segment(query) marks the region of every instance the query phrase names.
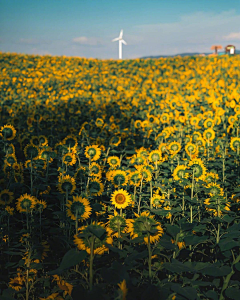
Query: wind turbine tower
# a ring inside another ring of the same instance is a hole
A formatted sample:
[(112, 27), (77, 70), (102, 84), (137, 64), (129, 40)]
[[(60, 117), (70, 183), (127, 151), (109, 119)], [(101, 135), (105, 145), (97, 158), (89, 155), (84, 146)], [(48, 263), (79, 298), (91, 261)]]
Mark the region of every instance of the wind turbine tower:
[(119, 59), (122, 59), (122, 44), (128, 45), (127, 44), (123, 39), (122, 36), (123, 38), (123, 30), (121, 30), (120, 33), (119, 37), (112, 40), (112, 42), (117, 41), (119, 41)]

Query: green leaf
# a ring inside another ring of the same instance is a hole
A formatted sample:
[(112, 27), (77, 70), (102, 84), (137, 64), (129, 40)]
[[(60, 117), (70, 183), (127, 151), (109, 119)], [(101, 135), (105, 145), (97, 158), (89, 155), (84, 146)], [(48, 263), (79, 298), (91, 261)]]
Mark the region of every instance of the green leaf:
[(60, 265), (58, 269), (51, 271), (47, 274), (51, 275), (58, 274), (65, 270), (70, 268), (78, 264), (84, 260), (87, 256), (88, 255), (86, 251), (79, 251), (75, 249), (71, 249), (65, 254)]
[(208, 240), (208, 237), (204, 236), (198, 237), (200, 236), (188, 236), (184, 238), (184, 240), (187, 246), (190, 245), (196, 245), (204, 242)]
[(240, 262), (239, 262), (235, 264), (236, 269), (239, 271), (240, 271)]
[(231, 271), (231, 268), (228, 266), (224, 266), (220, 268), (214, 265), (207, 267), (201, 270), (201, 272), (202, 274), (211, 276), (216, 277), (220, 277), (228, 275)]
[(235, 247), (240, 247), (240, 242), (237, 242), (232, 240), (228, 238), (226, 239), (220, 240), (219, 244), (221, 251), (226, 251), (231, 249)]
[(231, 299), (238, 300), (240, 299), (240, 290), (234, 287), (230, 287), (226, 289), (225, 293), (227, 297)]
[(182, 287), (178, 284), (176, 284), (172, 283), (171, 285), (171, 289), (178, 294), (182, 295), (183, 296), (187, 299), (189, 300), (193, 300), (197, 299), (197, 292), (194, 288), (186, 286), (184, 287)]
[(218, 294), (214, 291), (212, 290), (210, 290), (206, 292), (205, 295), (209, 298), (214, 300), (218, 300), (219, 298), (218, 299)]
[(95, 235), (95, 236), (101, 240), (103, 239), (106, 232), (107, 231), (103, 228), (96, 228), (90, 225), (88, 227), (89, 231)]
[(175, 239), (176, 239), (177, 234), (180, 232), (180, 228), (178, 226), (174, 225), (167, 224), (166, 226), (167, 232), (168, 233)]

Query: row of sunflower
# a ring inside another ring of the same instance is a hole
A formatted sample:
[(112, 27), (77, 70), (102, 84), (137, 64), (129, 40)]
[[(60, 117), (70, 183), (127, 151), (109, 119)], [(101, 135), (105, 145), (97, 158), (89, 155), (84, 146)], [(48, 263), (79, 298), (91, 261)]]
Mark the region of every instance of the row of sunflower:
[(237, 299), (239, 295), (240, 255), (239, 249), (240, 237), (239, 211), (240, 197), (240, 143), (239, 130), (240, 116), (239, 57), (195, 57), (148, 60), (105, 61), (76, 58), (41, 56), (32, 56), (1, 53), (2, 66), (0, 75), (1, 95), (0, 117), (1, 169), (0, 181), (1, 229), (1, 274), (0, 292), (2, 299), (79, 299), (79, 294), (85, 299), (148, 299), (150, 292), (152, 299)]

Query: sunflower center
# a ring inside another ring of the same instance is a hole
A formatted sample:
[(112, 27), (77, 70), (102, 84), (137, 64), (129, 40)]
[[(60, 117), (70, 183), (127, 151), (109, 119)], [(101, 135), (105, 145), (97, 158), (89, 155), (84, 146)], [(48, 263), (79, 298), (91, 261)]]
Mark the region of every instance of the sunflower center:
[(63, 183), (62, 184), (62, 190), (66, 192), (66, 191), (70, 191), (71, 190), (73, 186), (71, 182), (65, 182)]
[(114, 165), (117, 164), (117, 160), (114, 158), (115, 159), (111, 159), (110, 163)]
[(77, 213), (78, 217), (79, 217), (83, 215), (85, 211), (85, 207), (83, 203), (79, 202), (73, 202), (72, 207), (71, 205), (71, 210), (74, 215), (76, 215)]
[(114, 183), (118, 185), (119, 184), (120, 185), (124, 183), (125, 182), (125, 178), (124, 175), (120, 174), (118, 174), (114, 176)]
[(175, 144), (171, 146), (171, 150), (176, 151), (178, 150), (178, 145)]
[(89, 156), (92, 156), (96, 155), (96, 149), (92, 148), (91, 147), (88, 151)]
[(158, 153), (154, 153), (151, 158), (152, 158), (152, 161), (156, 162), (156, 161), (160, 160), (160, 155)]
[(71, 162), (72, 161), (72, 157), (69, 155), (68, 154), (65, 158), (66, 163), (67, 162)]
[(124, 194), (120, 193), (118, 193), (115, 197), (115, 202), (118, 204), (124, 204), (126, 200), (126, 198)]
[(29, 209), (31, 206), (32, 202), (28, 199), (23, 199), (21, 203), (21, 207), (25, 209)]

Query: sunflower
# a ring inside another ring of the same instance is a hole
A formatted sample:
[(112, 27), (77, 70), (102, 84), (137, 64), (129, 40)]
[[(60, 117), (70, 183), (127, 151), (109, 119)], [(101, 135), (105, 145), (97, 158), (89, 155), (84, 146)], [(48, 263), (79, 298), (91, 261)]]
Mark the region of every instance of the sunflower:
[(150, 182), (152, 179), (152, 173), (147, 167), (143, 165), (143, 166), (138, 167), (138, 170), (140, 174), (140, 177), (146, 182)]
[(211, 197), (216, 196), (223, 196), (224, 194), (223, 188), (219, 187), (221, 186), (215, 183), (209, 183), (206, 187), (208, 190), (208, 192)]
[(43, 136), (45, 135), (41, 135), (38, 137), (39, 143), (39, 145), (42, 146), (47, 146), (48, 145), (48, 141), (47, 137)]
[(148, 150), (143, 147), (139, 148), (141, 149), (136, 150), (137, 154), (137, 156), (142, 156), (146, 158), (148, 157)]
[(80, 167), (76, 170), (76, 171), (74, 175), (75, 179), (82, 179), (87, 176), (86, 173), (86, 168), (82, 166)]
[(19, 275), (13, 278), (10, 278), (9, 284), (8, 284), (10, 288), (14, 289), (16, 291), (20, 291), (23, 287), (23, 283), (24, 285), (25, 281), (23, 277), (23, 276), (20, 275), (20, 273), (17, 274)]
[(102, 175), (102, 169), (100, 165), (94, 162), (92, 164), (91, 162), (90, 169), (90, 176), (101, 177)]
[(5, 163), (12, 166), (14, 163), (17, 163), (17, 159), (15, 154), (8, 154), (4, 160)]
[(196, 159), (191, 160), (188, 165), (188, 166), (192, 168), (194, 173), (194, 178), (197, 180), (204, 180), (206, 175), (206, 168), (203, 163), (201, 159), (200, 159), (194, 158)]
[(240, 145), (240, 138), (236, 137), (231, 137), (230, 147), (232, 150), (236, 152), (237, 150), (239, 153)]
[(114, 187), (123, 186), (127, 185), (128, 179), (127, 173), (125, 171), (119, 170), (117, 170), (113, 172), (112, 177), (112, 183), (116, 186)]
[(111, 197), (111, 201), (115, 208), (122, 209), (126, 208), (131, 202), (131, 198), (127, 191), (123, 190), (124, 189), (121, 189), (117, 190), (113, 193), (112, 193)]
[(76, 136), (72, 135), (69, 135), (63, 139), (62, 144), (66, 146), (68, 148), (73, 149), (71, 148), (76, 148), (78, 144), (78, 142)]
[(192, 141), (195, 142), (199, 139), (202, 138), (201, 133), (197, 131), (194, 131), (192, 137)]
[(148, 157), (149, 161), (150, 161), (156, 164), (162, 160), (162, 155), (161, 151), (157, 150), (152, 150), (154, 151), (151, 151)]
[(11, 206), (7, 206), (6, 205), (5, 210), (9, 215), (13, 215), (14, 211), (14, 208), (9, 207)]
[(33, 209), (36, 203), (36, 198), (30, 195), (26, 194), (23, 195), (17, 199), (17, 202), (16, 207), (18, 211), (22, 213), (24, 212), (28, 212)]
[(157, 193), (155, 193), (152, 198), (152, 203), (153, 207), (155, 207), (160, 208), (164, 202), (165, 196), (166, 195), (160, 195)]
[(14, 127), (11, 125), (6, 125), (2, 126), (0, 130), (0, 134), (3, 138), (5, 140), (9, 141), (14, 139), (16, 135), (16, 131)]
[(126, 219), (118, 214), (115, 209), (114, 211), (114, 217), (113, 215), (109, 215), (106, 229), (107, 231), (110, 236), (120, 238), (119, 233), (126, 233), (127, 231), (127, 226)]
[(121, 142), (121, 137), (117, 136), (114, 136), (110, 139), (109, 144), (110, 146), (114, 146), (117, 147)]
[(99, 145), (90, 145), (92, 146), (87, 146), (85, 150), (85, 156), (93, 161), (97, 161), (100, 158), (101, 154), (101, 149), (97, 146)]
[(120, 165), (120, 159), (116, 156), (109, 156), (107, 160), (108, 164), (113, 168), (119, 167)]
[(105, 124), (104, 123), (103, 119), (99, 118), (97, 118), (95, 122), (95, 123), (97, 127), (101, 127)]
[(135, 186), (139, 186), (141, 181), (141, 177), (139, 171), (132, 171), (134, 172), (130, 172), (129, 176), (128, 174), (129, 180), (129, 184)]
[(189, 157), (196, 156), (198, 152), (197, 146), (196, 145), (191, 143), (192, 142), (190, 142), (186, 144), (185, 149), (185, 150)]
[(98, 196), (102, 195), (102, 194), (104, 190), (104, 186), (102, 182), (96, 177), (92, 179), (91, 180), (89, 183), (88, 189), (92, 196)]
[(39, 151), (40, 151), (39, 147), (33, 144), (29, 144), (25, 146), (24, 151), (25, 157), (28, 158), (32, 159), (38, 157), (39, 155)]
[(181, 114), (178, 118), (178, 119), (181, 123), (185, 123), (186, 121), (186, 116), (182, 115)]
[(75, 191), (76, 187), (76, 183), (74, 178), (69, 175), (64, 175), (66, 176), (62, 176), (62, 178), (59, 178), (59, 183), (57, 187), (60, 192), (61, 193), (65, 194), (67, 191), (70, 195), (71, 194)]
[(212, 128), (213, 127), (215, 122), (214, 121), (213, 119), (209, 118), (207, 118), (204, 122), (204, 124), (203, 124), (205, 128)]
[(146, 244), (148, 244), (148, 234), (150, 239), (150, 243), (153, 243), (159, 240), (159, 239), (163, 234), (163, 230), (160, 223), (156, 221), (155, 222), (154, 216), (149, 216), (149, 212), (145, 211), (139, 215), (135, 213), (136, 219), (129, 219), (127, 220), (128, 230), (128, 234), (129, 232), (132, 239), (133, 239), (137, 237), (143, 237)]
[(47, 205), (46, 201), (41, 200), (37, 200), (35, 205), (35, 209), (40, 212), (42, 212), (45, 208), (46, 210)]
[(215, 137), (215, 133), (213, 129), (211, 128), (207, 129), (203, 132), (203, 138), (206, 140), (213, 140)]
[(72, 220), (76, 220), (76, 215), (78, 219), (80, 221), (82, 221), (87, 219), (90, 217), (92, 209), (89, 202), (86, 198), (82, 198), (81, 196), (73, 196), (73, 201), (70, 201), (68, 200), (66, 205), (68, 209), (67, 210), (67, 216), (71, 218)]
[(138, 129), (140, 129), (142, 127), (142, 123), (141, 120), (136, 120), (134, 123), (134, 127)]
[(192, 116), (190, 120), (190, 124), (193, 126), (197, 127), (200, 120), (198, 117), (194, 116)]
[(4, 205), (8, 205), (8, 204), (12, 203), (13, 199), (14, 199), (13, 194), (13, 192), (11, 192), (7, 189), (5, 189), (1, 191), (0, 194), (0, 204)]
[(7, 156), (9, 154), (15, 154), (15, 146), (12, 144), (8, 144), (10, 145), (6, 145), (6, 152)]
[[(93, 243), (93, 251), (94, 255), (98, 254), (99, 255), (105, 254), (103, 253), (109, 250), (108, 249), (105, 244), (111, 244), (113, 243), (113, 239), (108, 234), (107, 236), (107, 232), (102, 223), (98, 222), (93, 222), (91, 225), (83, 226), (78, 229), (78, 230), (81, 235), (81, 238), (77, 235), (78, 234), (74, 235), (74, 242), (79, 250), (85, 250), (89, 255), (91, 252), (91, 243)], [(95, 236), (92, 232), (97, 230), (98, 231), (100, 231), (104, 233), (101, 235), (101, 239)]]
[(54, 160), (52, 159), (56, 157), (56, 152), (52, 150), (52, 148), (48, 146), (44, 146), (42, 150), (41, 150), (39, 154), (39, 158), (41, 158), (49, 162), (50, 163)]
[(163, 113), (160, 118), (161, 123), (166, 124), (164, 123), (168, 123), (170, 119), (169, 114), (165, 113)]
[(120, 295), (118, 296), (122, 297), (119, 299), (126, 300), (126, 298), (128, 290), (126, 284), (126, 280), (124, 279), (123, 281), (118, 284), (119, 288), (119, 291)]
[(158, 148), (161, 152), (163, 154), (167, 152), (167, 148), (168, 148), (166, 143), (160, 143), (158, 147)]
[(187, 178), (187, 173), (185, 171), (187, 168), (188, 167), (184, 165), (180, 165), (176, 167), (172, 175), (174, 180), (179, 181), (180, 181), (184, 178)]
[(67, 165), (72, 166), (76, 163), (77, 159), (76, 160), (76, 155), (73, 153), (69, 152), (65, 154), (62, 158), (62, 162)]
[(131, 161), (131, 165), (132, 164), (136, 167), (142, 165), (146, 163), (146, 158), (143, 156), (134, 155), (131, 159), (130, 163)]
[(168, 149), (169, 151), (172, 155), (176, 155), (181, 149), (181, 144), (178, 142), (174, 141), (172, 142), (168, 145)]
[(218, 174), (211, 172), (210, 172), (206, 173), (206, 175), (204, 181), (209, 184), (210, 183), (217, 182), (215, 181), (219, 179), (219, 178)]
[(228, 119), (229, 124), (232, 125), (234, 124), (236, 120), (235, 116), (229, 116)]

